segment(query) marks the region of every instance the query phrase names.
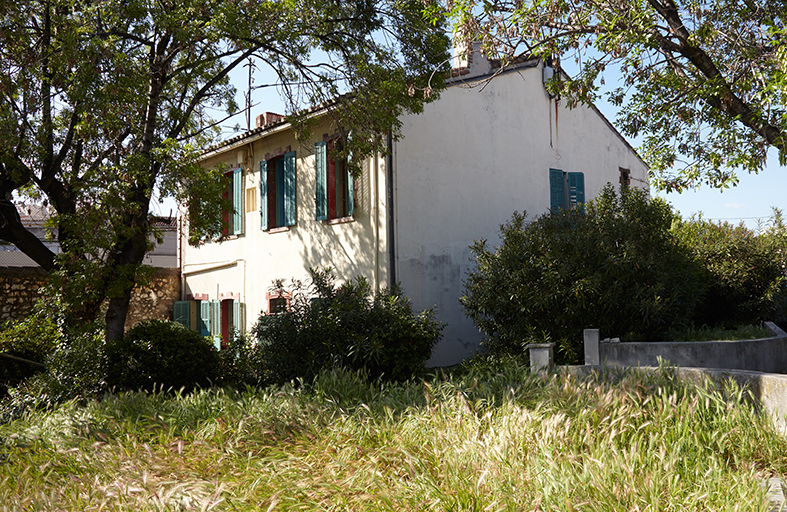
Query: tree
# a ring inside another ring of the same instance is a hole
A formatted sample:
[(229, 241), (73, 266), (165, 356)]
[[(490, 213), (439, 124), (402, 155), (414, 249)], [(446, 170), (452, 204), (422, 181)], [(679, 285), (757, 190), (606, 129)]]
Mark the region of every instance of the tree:
[(548, 59), (574, 58), (580, 70), (570, 79), (557, 75), (549, 86), (571, 104), (596, 100), (607, 69), (619, 69), (623, 83), (607, 94), (612, 103), (621, 107), (616, 122), (625, 135), (643, 137), (642, 153), (649, 165), (657, 188), (677, 191), (704, 183), (721, 189), (736, 184), (735, 168), (755, 173), (763, 168), (769, 146), (778, 150), (780, 164), (787, 164), (787, 41), (784, 22), (785, 2), (758, 0), (731, 1), (725, 0), (524, 0), (448, 1), (457, 36), (466, 43), (480, 38), (487, 53), (507, 61), (522, 51)]
[[(132, 288), (144, 273), (141, 265), (152, 233), (147, 217), (154, 186), (179, 198), (221, 198), (222, 172), (200, 169), (195, 157), (217, 140), (217, 121), (210, 112), (236, 109), (228, 72), (253, 57), (275, 68), (287, 94), (289, 115), (301, 135), (308, 134), (308, 120), (302, 108), (352, 90), (354, 95), (339, 97), (332, 112), (341, 127), (353, 127), (353, 156), (358, 159), (384, 147), (380, 133), (398, 130), (397, 116), (403, 111), (418, 112), (430, 94), (411, 95), (413, 89), (440, 90), (440, 78), (429, 75), (446, 56), (447, 40), (440, 27), (425, 21), (422, 2), (295, 0), (268, 2), (260, 0), (26, 0), (15, 2), (0, 0), (3, 14), (0, 35), (0, 238), (12, 243), (48, 271), (69, 305), (72, 322), (93, 321), (99, 314), (101, 305), (108, 300), (106, 337), (114, 340), (122, 336)], [(56, 255), (24, 227), (12, 201), (14, 194), (47, 202), (53, 209), (52, 226), (57, 232), (62, 252)], [(221, 210), (230, 206), (219, 200), (205, 203), (191, 224), (208, 239), (221, 238)]]

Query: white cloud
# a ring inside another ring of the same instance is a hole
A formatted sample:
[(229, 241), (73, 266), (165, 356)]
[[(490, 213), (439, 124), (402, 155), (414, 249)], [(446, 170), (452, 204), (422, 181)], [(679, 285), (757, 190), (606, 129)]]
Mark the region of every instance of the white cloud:
[(724, 207), (729, 208), (738, 209), (745, 208), (747, 204), (743, 203), (725, 203)]

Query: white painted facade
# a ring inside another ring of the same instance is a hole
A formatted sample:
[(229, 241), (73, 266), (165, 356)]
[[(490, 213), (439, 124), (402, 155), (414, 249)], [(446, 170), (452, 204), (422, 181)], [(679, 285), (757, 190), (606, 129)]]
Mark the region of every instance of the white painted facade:
[(462, 312), (458, 299), (462, 293), (462, 283), (473, 263), (469, 246), (476, 238), (497, 245), (499, 228), (516, 211), (527, 211), (531, 218), (548, 211), (550, 204), (549, 169), (584, 173), (585, 200), (595, 197), (606, 183), (619, 184), (621, 167), (630, 170), (631, 185), (647, 187), (648, 171), (642, 160), (597, 110), (581, 106), (569, 110), (561, 100), (549, 97), (543, 86), (541, 62), (523, 62), (516, 70), (498, 75), (482, 87), (479, 82), (494, 72), (492, 64), (475, 52), (471, 65), (421, 115), (404, 116), (401, 141), (394, 141), (392, 155), (369, 159), (356, 186), (356, 207), (352, 221), (334, 224), (315, 220), (314, 143), (332, 133), (329, 125), (313, 130), (316, 139), (299, 145), (284, 121), (230, 141), (205, 159), (206, 168), (220, 163), (243, 168), (244, 189), (258, 187), (260, 161), (276, 151), (295, 150), (297, 155), (297, 223), (279, 232), (261, 231), (259, 211), (244, 213), (242, 234), (220, 244), (205, 244), (195, 248), (181, 242), (184, 295), (198, 295), (214, 300), (234, 296), (247, 305), (245, 323), (247, 330), (268, 307), (266, 295), (274, 279), (306, 278), (308, 267), (332, 266), (343, 281), (361, 273), (377, 288), (399, 281), (416, 310), (436, 306), (438, 319), (447, 323), (443, 339), (434, 350), (430, 365), (452, 365), (474, 353), (482, 336)]

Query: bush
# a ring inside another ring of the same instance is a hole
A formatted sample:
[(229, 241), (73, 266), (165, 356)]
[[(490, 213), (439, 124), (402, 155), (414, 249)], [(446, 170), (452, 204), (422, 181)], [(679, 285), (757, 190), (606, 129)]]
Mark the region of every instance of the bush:
[[(361, 276), (338, 287), (334, 286), (334, 277), (329, 269), (324, 271), (310, 270), (311, 284), (306, 286), (299, 282), (293, 282), (289, 309), (279, 314), (261, 316), (252, 331), (258, 341), (265, 383), (281, 383), (296, 379), (310, 380), (322, 370), (337, 367), (366, 370), (372, 378), (406, 380), (421, 373), (434, 345), (441, 336), (443, 326), (435, 320), (431, 309), (414, 314), (410, 303), (398, 287), (372, 294), (369, 283)], [(283, 292), (281, 282), (275, 286)]]
[(241, 333), (232, 332), (228, 341), (219, 353), (222, 384), (236, 387), (249, 386), (258, 386), (263, 384), (262, 369), (263, 363), (260, 350), (255, 340)]
[(706, 286), (700, 267), (669, 231), (674, 217), (668, 204), (658, 198), (650, 200), (642, 190), (623, 187), (618, 196), (609, 184), (597, 198), (587, 203), (584, 208), (543, 215), (526, 224), (524, 214), (515, 213), (511, 220), (501, 227), (501, 245), (493, 251), (487, 248), (485, 241), (476, 242), (471, 248), (477, 260), (477, 268), (471, 272), (465, 283), (465, 293), (460, 301), (466, 313), (486, 336), (484, 346), (494, 353), (518, 353), (529, 340), (551, 339), (559, 344), (555, 359), (562, 363), (579, 362), (584, 328), (599, 328), (604, 335), (634, 340), (656, 340), (667, 331), (688, 325)]
[(673, 230), (679, 240), (706, 270), (709, 289), (698, 309), (696, 321), (699, 325), (733, 325), (768, 320), (779, 322), (787, 319), (787, 232), (780, 212), (776, 210), (768, 228), (758, 235), (743, 225), (734, 226), (728, 223), (711, 223), (700, 218), (676, 223)]
[[(10, 321), (0, 329), (0, 352), (38, 363), (43, 365), (48, 357), (63, 340), (58, 324), (58, 316), (52, 313), (52, 300), (40, 300), (30, 316), (20, 321)], [(0, 357), (0, 396), (5, 395), (9, 387), (18, 384), (24, 380), (44, 370), (45, 367), (5, 357)]]
[(211, 341), (177, 323), (164, 320), (148, 320), (138, 324), (127, 332), (122, 340), (108, 343), (106, 348), (107, 358), (107, 384), (117, 390), (153, 390), (154, 388), (191, 390), (195, 387), (205, 387), (217, 382), (220, 376), (220, 359)]

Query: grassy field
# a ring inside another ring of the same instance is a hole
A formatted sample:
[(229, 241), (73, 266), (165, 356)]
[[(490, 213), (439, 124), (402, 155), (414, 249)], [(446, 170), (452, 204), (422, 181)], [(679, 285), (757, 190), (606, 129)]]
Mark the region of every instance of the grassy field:
[(161, 394), (120, 394), (84, 404), (68, 403), (50, 411), (31, 413), (0, 427), (0, 510), (478, 510), (563, 510), (567, 511), (696, 510), (768, 510), (760, 482), (772, 474), (787, 474), (787, 439), (775, 433), (768, 422), (751, 409), (744, 391), (731, 386), (721, 391), (676, 381), (666, 370), (653, 375), (632, 371), (581, 381), (560, 374), (540, 378), (515, 361), (479, 361), (471, 368), (409, 384), (369, 384), (357, 374), (338, 372), (323, 373), (313, 386), (242, 391), (208, 390), (185, 396)]

